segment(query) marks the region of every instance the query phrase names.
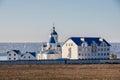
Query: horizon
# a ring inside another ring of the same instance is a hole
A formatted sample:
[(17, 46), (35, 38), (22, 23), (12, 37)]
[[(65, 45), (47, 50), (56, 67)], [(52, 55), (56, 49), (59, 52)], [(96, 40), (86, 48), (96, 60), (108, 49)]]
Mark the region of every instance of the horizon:
[[(21, 42), (15, 41), (17, 42), (13, 41), (15, 42), (0, 42), (1, 45), (1, 43), (5, 44), (3, 43), (8, 44), (6, 43), (10, 44), (8, 43), (12, 44), (13, 43), (19, 43), (17, 44), (21, 43), (19, 44), (24, 43), (47, 43), (49, 41), (43, 42), (34, 42), (30, 41), (32, 42), (25, 41)], [(115, 43), (115, 44), (119, 44), (120, 42), (109, 42), (110, 44)], [(64, 41), (62, 42), (59, 41), (59, 43), (64, 43)], [(108, 41), (107, 40), (107, 42), (108, 42)]]
[(18, 0), (20, 1), (12, 0), (0, 0), (0, 43), (4, 43), (6, 42), (10, 43), (33, 42), (33, 43), (40, 42), (47, 42), (49, 38), (49, 35), (53, 26), (51, 24), (55, 23), (56, 30), (59, 36), (59, 42), (63, 42), (67, 40), (70, 37), (77, 37), (75, 36), (84, 37), (101, 37), (111, 43), (120, 43), (120, 36), (119, 38), (120, 30), (120, 1), (118, 0), (106, 0), (102, 1), (90, 0), (74, 0), (76, 1), (70, 0), (62, 0), (58, 1), (54, 0), (34, 0), (36, 1), (30, 0)]

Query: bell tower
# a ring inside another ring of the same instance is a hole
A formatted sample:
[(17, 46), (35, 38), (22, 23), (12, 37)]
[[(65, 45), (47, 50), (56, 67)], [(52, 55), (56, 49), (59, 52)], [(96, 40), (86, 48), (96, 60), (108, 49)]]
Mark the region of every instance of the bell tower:
[(54, 38), (56, 44), (58, 41), (58, 35), (56, 31), (55, 32), (55, 27), (53, 23), (53, 29), (51, 33), (51, 34)]

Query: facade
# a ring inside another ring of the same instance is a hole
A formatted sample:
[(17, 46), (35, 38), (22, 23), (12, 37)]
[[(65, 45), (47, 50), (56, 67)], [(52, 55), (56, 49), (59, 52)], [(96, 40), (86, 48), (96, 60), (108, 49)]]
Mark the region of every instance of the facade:
[(37, 58), (36, 57), (36, 53), (34, 52), (26, 52), (25, 54), (21, 55), (21, 60), (36, 60)]
[(12, 51), (8, 51), (7, 54), (7, 60), (20, 60), (21, 54), (22, 53), (18, 50), (10, 50)]
[(61, 58), (62, 54), (61, 53), (61, 46), (59, 42), (58, 44), (58, 35), (56, 31), (55, 32), (55, 27), (53, 27), (53, 29), (49, 36), (49, 42), (47, 44), (43, 44), (42, 49), (42, 50), (38, 55), (37, 53), (37, 58), (38, 60), (43, 59), (54, 59)]
[(39, 59), (43, 59), (41, 60), (45, 59), (49, 60), (50, 59), (54, 59), (61, 58), (61, 54), (58, 53), (53, 50), (49, 50), (44, 52), (40, 54), (37, 55), (39, 55), (38, 58)]
[(66, 41), (64, 43), (62, 47), (62, 58), (75, 59), (109, 59), (110, 51), (110, 44), (105, 40), (99, 37), (72, 37), (70, 38)]

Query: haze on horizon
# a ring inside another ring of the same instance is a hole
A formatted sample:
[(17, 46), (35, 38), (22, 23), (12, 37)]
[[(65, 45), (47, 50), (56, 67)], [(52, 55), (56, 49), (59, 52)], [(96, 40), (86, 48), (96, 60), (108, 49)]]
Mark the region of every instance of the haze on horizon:
[(90, 37), (88, 36), (95, 37), (102, 37), (111, 42), (120, 42), (120, 1), (118, 0), (0, 0), (0, 42), (44, 42), (48, 41), (48, 37), (50, 32), (52, 28), (52, 24), (55, 23), (56, 31), (58, 32), (59, 36), (59, 41), (61, 42), (72, 36), (80, 36)]

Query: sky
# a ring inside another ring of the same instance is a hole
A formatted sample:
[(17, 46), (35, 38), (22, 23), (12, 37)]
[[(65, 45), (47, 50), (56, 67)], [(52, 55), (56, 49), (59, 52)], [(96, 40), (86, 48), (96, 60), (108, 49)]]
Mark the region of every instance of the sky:
[(55, 24), (56, 30), (59, 35), (59, 40), (60, 42), (64, 42), (67, 38), (75, 36), (80, 37), (102, 37), (106, 39), (107, 41), (112, 42), (120, 42), (120, 0), (0, 0), (0, 42), (46, 42), (48, 41), (50, 32), (51, 32), (53, 23)]

